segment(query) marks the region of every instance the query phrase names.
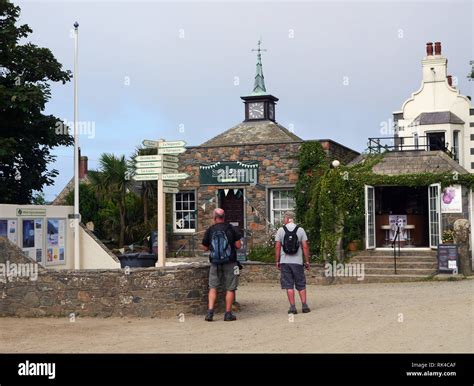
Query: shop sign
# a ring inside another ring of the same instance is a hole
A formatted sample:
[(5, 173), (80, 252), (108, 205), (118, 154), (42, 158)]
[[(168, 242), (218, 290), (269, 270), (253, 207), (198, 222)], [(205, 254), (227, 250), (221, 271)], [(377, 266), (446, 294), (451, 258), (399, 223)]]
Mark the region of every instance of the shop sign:
[(259, 165), (258, 161), (249, 161), (221, 162), (220, 161), (212, 164), (200, 165), (200, 185), (215, 185), (238, 184), (257, 184), (258, 180), (258, 173)]

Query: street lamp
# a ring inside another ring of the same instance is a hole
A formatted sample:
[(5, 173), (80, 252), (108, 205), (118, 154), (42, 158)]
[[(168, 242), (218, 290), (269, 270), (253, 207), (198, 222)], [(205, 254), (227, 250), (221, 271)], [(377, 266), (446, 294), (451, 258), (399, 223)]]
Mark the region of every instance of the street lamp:
[(78, 29), (79, 25), (77, 21), (74, 24), (74, 76), (73, 74), (74, 80), (74, 269), (80, 269), (80, 256), (79, 233), (79, 157), (78, 131), (77, 122), (78, 115), (77, 112), (77, 92), (78, 58)]

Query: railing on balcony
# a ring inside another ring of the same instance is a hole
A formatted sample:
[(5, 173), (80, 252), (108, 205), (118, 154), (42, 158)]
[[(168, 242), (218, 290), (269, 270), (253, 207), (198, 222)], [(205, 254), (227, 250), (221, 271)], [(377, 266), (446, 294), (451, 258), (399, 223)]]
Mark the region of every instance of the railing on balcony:
[(374, 137), (368, 139), (368, 149), (369, 154), (379, 154), (388, 151), (411, 151), (416, 150), (431, 151), (440, 150), (445, 152), (453, 159), (457, 160), (456, 154), (453, 150), (449, 150), (448, 145), (434, 137), (413, 135), (413, 136)]

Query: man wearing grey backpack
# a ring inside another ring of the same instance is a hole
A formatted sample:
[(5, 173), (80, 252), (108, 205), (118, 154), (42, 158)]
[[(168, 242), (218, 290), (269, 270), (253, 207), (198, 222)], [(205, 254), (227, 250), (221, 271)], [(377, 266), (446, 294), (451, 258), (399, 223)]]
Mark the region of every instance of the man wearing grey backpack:
[[(304, 229), (296, 225), (295, 221), (295, 216), (293, 212), (286, 212), (284, 216), (284, 226), (279, 228), (276, 234), (275, 239), (276, 243), (275, 248), (275, 257), (276, 265), (281, 273), (280, 282), (281, 280), (281, 288), (286, 290), (290, 306), (287, 314), (297, 314), (295, 302), (295, 287), (298, 292), (302, 305), (302, 312), (307, 313), (311, 311), (307, 304), (306, 295), (306, 282), (304, 269), (310, 270), (310, 256), (308, 240), (306, 233)], [(303, 265), (303, 254), (306, 262)]]
[(205, 321), (213, 321), (214, 313), (214, 308), (217, 296), (217, 289), (222, 286), (226, 292), (226, 309), (224, 321), (235, 321), (236, 317), (232, 312), (232, 307), (235, 297), (235, 292), (238, 284), (239, 266), (238, 266), (236, 249), (241, 248), (241, 236), (238, 230), (231, 225), (225, 222), (225, 215), (224, 210), (218, 207), (214, 211), (214, 223), (205, 233), (202, 243), (204, 250), (210, 252), (209, 259), (211, 264), (209, 276), (209, 299), (208, 310)]

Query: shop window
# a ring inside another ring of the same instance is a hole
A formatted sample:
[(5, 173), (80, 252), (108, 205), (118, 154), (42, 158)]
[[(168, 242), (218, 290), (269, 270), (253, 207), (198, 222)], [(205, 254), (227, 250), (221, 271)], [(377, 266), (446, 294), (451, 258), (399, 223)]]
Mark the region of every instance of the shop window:
[(276, 190), (271, 190), (270, 198), (271, 206), (271, 210), (270, 215), (272, 224), (277, 225), (283, 223), (283, 219), (285, 211), (293, 211), (295, 207), (293, 192), (293, 190), (284, 189), (280, 189)]
[(196, 232), (196, 200), (194, 191), (184, 191), (178, 193), (174, 195), (173, 216), (173, 226), (174, 232), (181, 233), (192, 232)]

